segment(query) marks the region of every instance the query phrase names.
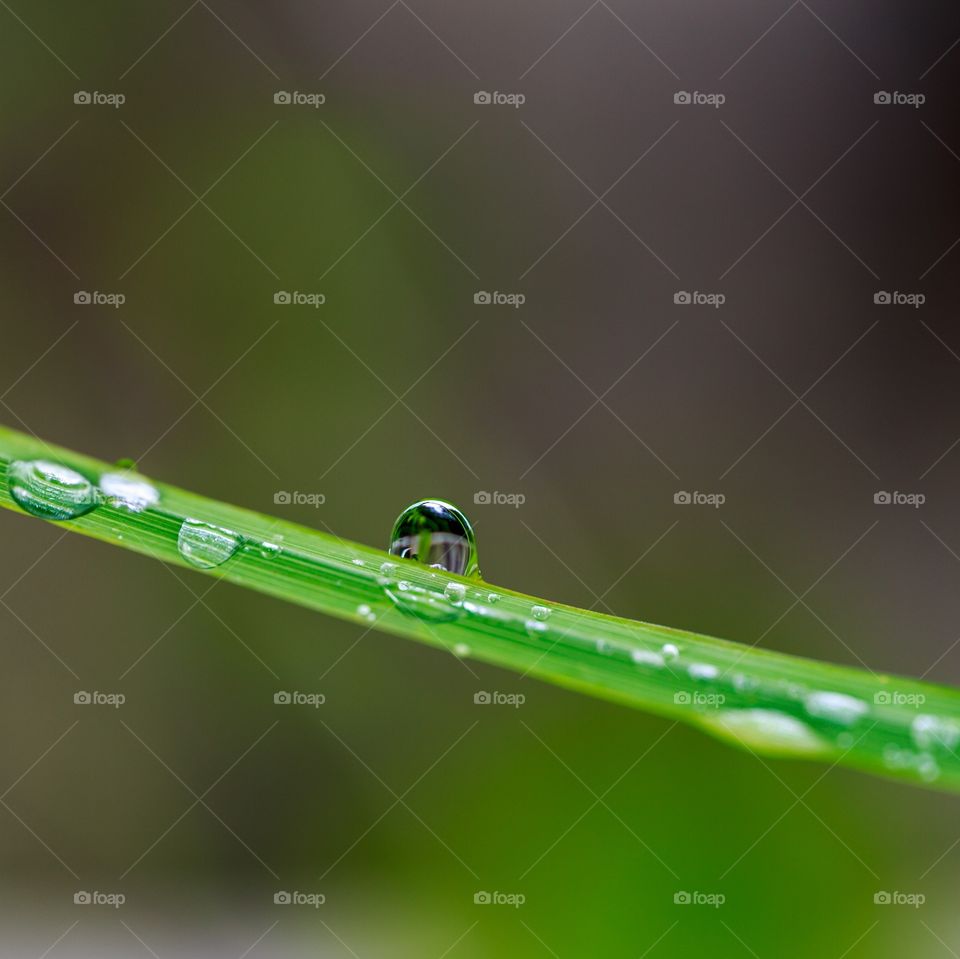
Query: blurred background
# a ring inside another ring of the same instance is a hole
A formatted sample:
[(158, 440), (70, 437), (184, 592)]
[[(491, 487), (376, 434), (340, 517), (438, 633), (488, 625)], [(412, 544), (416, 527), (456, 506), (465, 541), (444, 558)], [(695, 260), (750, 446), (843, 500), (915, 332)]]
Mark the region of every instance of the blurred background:
[[(475, 520), (485, 577), (523, 592), (823, 659), (951, 683), (960, 682), (960, 510), (960, 336), (956, 323), (960, 219), (960, 124), (955, 106), (960, 9), (954, 4), (568, 1), (473, 5), (410, 0), (322, 4), (201, 0), (149, 5), (0, 1), (0, 287), (5, 335), (0, 353), (0, 416), (5, 424), (109, 461), (126, 456), (160, 480), (382, 547), (401, 508), (424, 495), (452, 499)], [(5, 646), (0, 747), (0, 955), (206, 957), (666, 957), (951, 956), (960, 951), (956, 799), (833, 768), (758, 761), (687, 728), (345, 624), (5, 513), (0, 519), (0, 616)], [(324, 694), (322, 707), (273, 704), (277, 690)], [(74, 705), (79, 689), (125, 696), (121, 707)], [(523, 694), (522, 707), (474, 704), (477, 691)], [(926, 898), (921, 907), (874, 903), (878, 892)], [(279, 490), (300, 492), (323, 505), (274, 504)]]

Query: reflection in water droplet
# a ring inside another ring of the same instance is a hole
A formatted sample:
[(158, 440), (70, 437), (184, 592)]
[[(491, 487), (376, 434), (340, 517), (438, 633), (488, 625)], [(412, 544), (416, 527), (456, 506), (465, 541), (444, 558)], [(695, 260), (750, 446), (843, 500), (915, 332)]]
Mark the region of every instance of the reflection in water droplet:
[(8, 483), (11, 496), (26, 512), (45, 519), (61, 521), (77, 518), (93, 510), (98, 504), (97, 491), (83, 475), (64, 465), (44, 460), (14, 461), (8, 465)]
[(869, 710), (867, 704), (857, 698), (843, 694), (826, 691), (818, 691), (809, 694), (805, 700), (806, 709), (810, 716), (829, 720), (847, 726), (854, 723)]
[(178, 550), (186, 561), (196, 567), (206, 569), (213, 568), (223, 564), (233, 556), (241, 546), (242, 538), (237, 534), (221, 527), (188, 518), (184, 520), (178, 535)]
[(388, 552), (394, 555), (415, 560), (425, 565), (468, 577), (479, 577), (475, 538), (471, 525), (463, 513), (451, 504), (438, 500), (424, 500), (413, 504), (402, 512), (395, 523)]
[(389, 580), (384, 589), (386, 595), (401, 612), (431, 622), (450, 622), (462, 616), (462, 605), (451, 601), (445, 592), (435, 588), (423, 586), (404, 580), (393, 582)]
[(531, 609), (531, 613), (534, 619), (541, 621), (546, 621), (551, 614), (551, 610), (547, 607), (540, 605), (534, 605)]
[(99, 486), (105, 500), (108, 505), (135, 513), (139, 513), (157, 504), (160, 498), (158, 491), (146, 480), (130, 472), (104, 473), (100, 479)]
[(831, 748), (807, 724), (792, 716), (775, 710), (761, 709), (723, 709), (714, 714), (704, 714), (700, 719), (701, 724), (717, 735), (751, 749), (786, 755), (797, 755), (810, 756), (828, 754)]

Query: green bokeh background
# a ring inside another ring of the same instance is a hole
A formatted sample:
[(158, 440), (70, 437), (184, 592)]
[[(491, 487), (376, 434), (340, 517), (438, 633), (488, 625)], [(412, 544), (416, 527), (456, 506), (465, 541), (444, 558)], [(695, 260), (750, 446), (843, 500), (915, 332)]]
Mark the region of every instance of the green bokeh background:
[[(908, 34), (898, 11), (851, 3), (820, 14), (883, 78), (873, 76), (801, 5), (720, 82), (716, 80), (778, 15), (759, 2), (728, 10), (699, 3), (598, 5), (534, 64), (584, 10), (574, 5), (331, 4), (29, 5), (0, 4), (0, 250), (4, 345), (0, 353), (0, 414), (6, 424), (108, 460), (132, 456), (148, 476), (384, 547), (399, 509), (428, 494), (459, 502), (475, 521), (485, 576), (521, 591), (825, 659), (956, 683), (958, 476), (954, 257), (917, 279), (954, 238), (958, 216), (955, 160), (908, 114), (883, 115), (869, 142), (807, 198), (831, 230), (798, 207), (723, 280), (717, 277), (793, 200), (711, 114), (678, 113), (675, 89), (726, 90), (723, 119), (800, 193), (875, 119), (870, 92), (881, 86), (928, 91), (924, 121), (957, 149), (960, 136), (948, 97), (950, 58), (915, 84), (960, 28), (956, 9), (931, 7)], [(945, 956), (960, 949), (956, 799), (813, 764), (762, 761), (675, 725), (220, 585), (14, 515), (0, 516), (3, 669), (1, 955), (54, 956), (600, 956)], [(925, 290), (923, 318), (876, 313), (873, 290)], [(722, 312), (675, 308), (676, 289), (725, 291)], [(875, 507), (878, 488), (925, 492), (923, 511)], [(477, 89), (525, 92), (522, 110), (473, 105)], [(74, 706), (77, 689), (124, 693), (120, 710)], [(673, 505), (680, 489), (724, 492), (721, 510)], [(123, 892), (121, 910), (73, 905), (76, 890)], [(678, 125), (604, 200), (554, 241), (678, 118)], [(474, 306), (478, 289), (525, 293), (521, 309)], [(277, 89), (325, 93), (321, 109), (273, 104)], [(278, 889), (323, 893), (320, 909), (273, 905)], [(276, 690), (324, 693), (321, 709), (274, 705)], [(125, 93), (123, 108), (74, 105), (76, 90)], [(73, 305), (77, 290), (124, 293), (122, 308)], [(322, 308), (274, 305), (277, 290), (324, 293)], [(925, 895), (921, 909), (873, 904), (879, 890)], [(523, 507), (473, 505), (479, 490), (524, 494)], [(277, 490), (324, 494), (322, 507), (274, 505)], [(478, 690), (523, 694), (519, 709), (474, 704)], [(474, 904), (477, 891), (522, 894), (522, 907)], [(674, 904), (680, 891), (724, 895), (722, 907)]]

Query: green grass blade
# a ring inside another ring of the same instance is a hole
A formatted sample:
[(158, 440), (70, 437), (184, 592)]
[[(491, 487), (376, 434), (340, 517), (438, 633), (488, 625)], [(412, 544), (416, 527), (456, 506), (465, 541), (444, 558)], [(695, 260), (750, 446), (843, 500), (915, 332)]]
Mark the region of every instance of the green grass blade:
[[(760, 650), (692, 633), (563, 606), (391, 557), (382, 551), (154, 482), (160, 500), (139, 513), (103, 502), (92, 511), (57, 525), (193, 570), (177, 548), (183, 520), (191, 518), (236, 532), (244, 545), (225, 563), (201, 572), (369, 627), (408, 637), (517, 672), (686, 722), (760, 755), (809, 758), (960, 792), (960, 690)], [(0, 427), (0, 505), (27, 515), (10, 494), (9, 469), (12, 462), (41, 459), (68, 466), (95, 484), (118, 468)], [(545, 621), (535, 617), (534, 605), (550, 610)]]

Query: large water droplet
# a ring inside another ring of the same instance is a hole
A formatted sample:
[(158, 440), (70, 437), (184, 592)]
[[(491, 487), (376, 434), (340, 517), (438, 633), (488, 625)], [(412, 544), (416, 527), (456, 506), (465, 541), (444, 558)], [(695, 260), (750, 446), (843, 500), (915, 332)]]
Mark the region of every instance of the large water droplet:
[(238, 534), (221, 527), (188, 518), (184, 520), (178, 535), (178, 550), (185, 560), (193, 566), (204, 569), (209, 569), (221, 565), (231, 558), (241, 546), (242, 539)]
[(805, 723), (796, 717), (774, 710), (756, 708), (752, 709), (723, 709), (712, 715), (706, 714), (700, 718), (700, 722), (713, 733), (749, 749), (783, 755), (815, 756), (829, 754), (829, 745), (823, 740)]
[(422, 500), (410, 506), (401, 513), (394, 526), (388, 552), (394, 555), (409, 559), (459, 575), (471, 577), (479, 576), (475, 538), (471, 525), (463, 513), (451, 504), (438, 500)]
[(159, 502), (159, 492), (143, 478), (129, 472), (104, 473), (100, 479), (100, 489), (106, 502), (111, 506), (137, 513), (141, 512)]
[(98, 504), (97, 492), (92, 483), (79, 473), (64, 465), (45, 460), (15, 461), (8, 466), (8, 483), (11, 496), (26, 512), (45, 519), (61, 521), (77, 518), (93, 510)]
[(825, 691), (816, 691), (807, 696), (805, 702), (807, 711), (811, 716), (829, 720), (842, 725), (852, 725), (869, 710), (867, 704), (861, 700), (848, 695)]

